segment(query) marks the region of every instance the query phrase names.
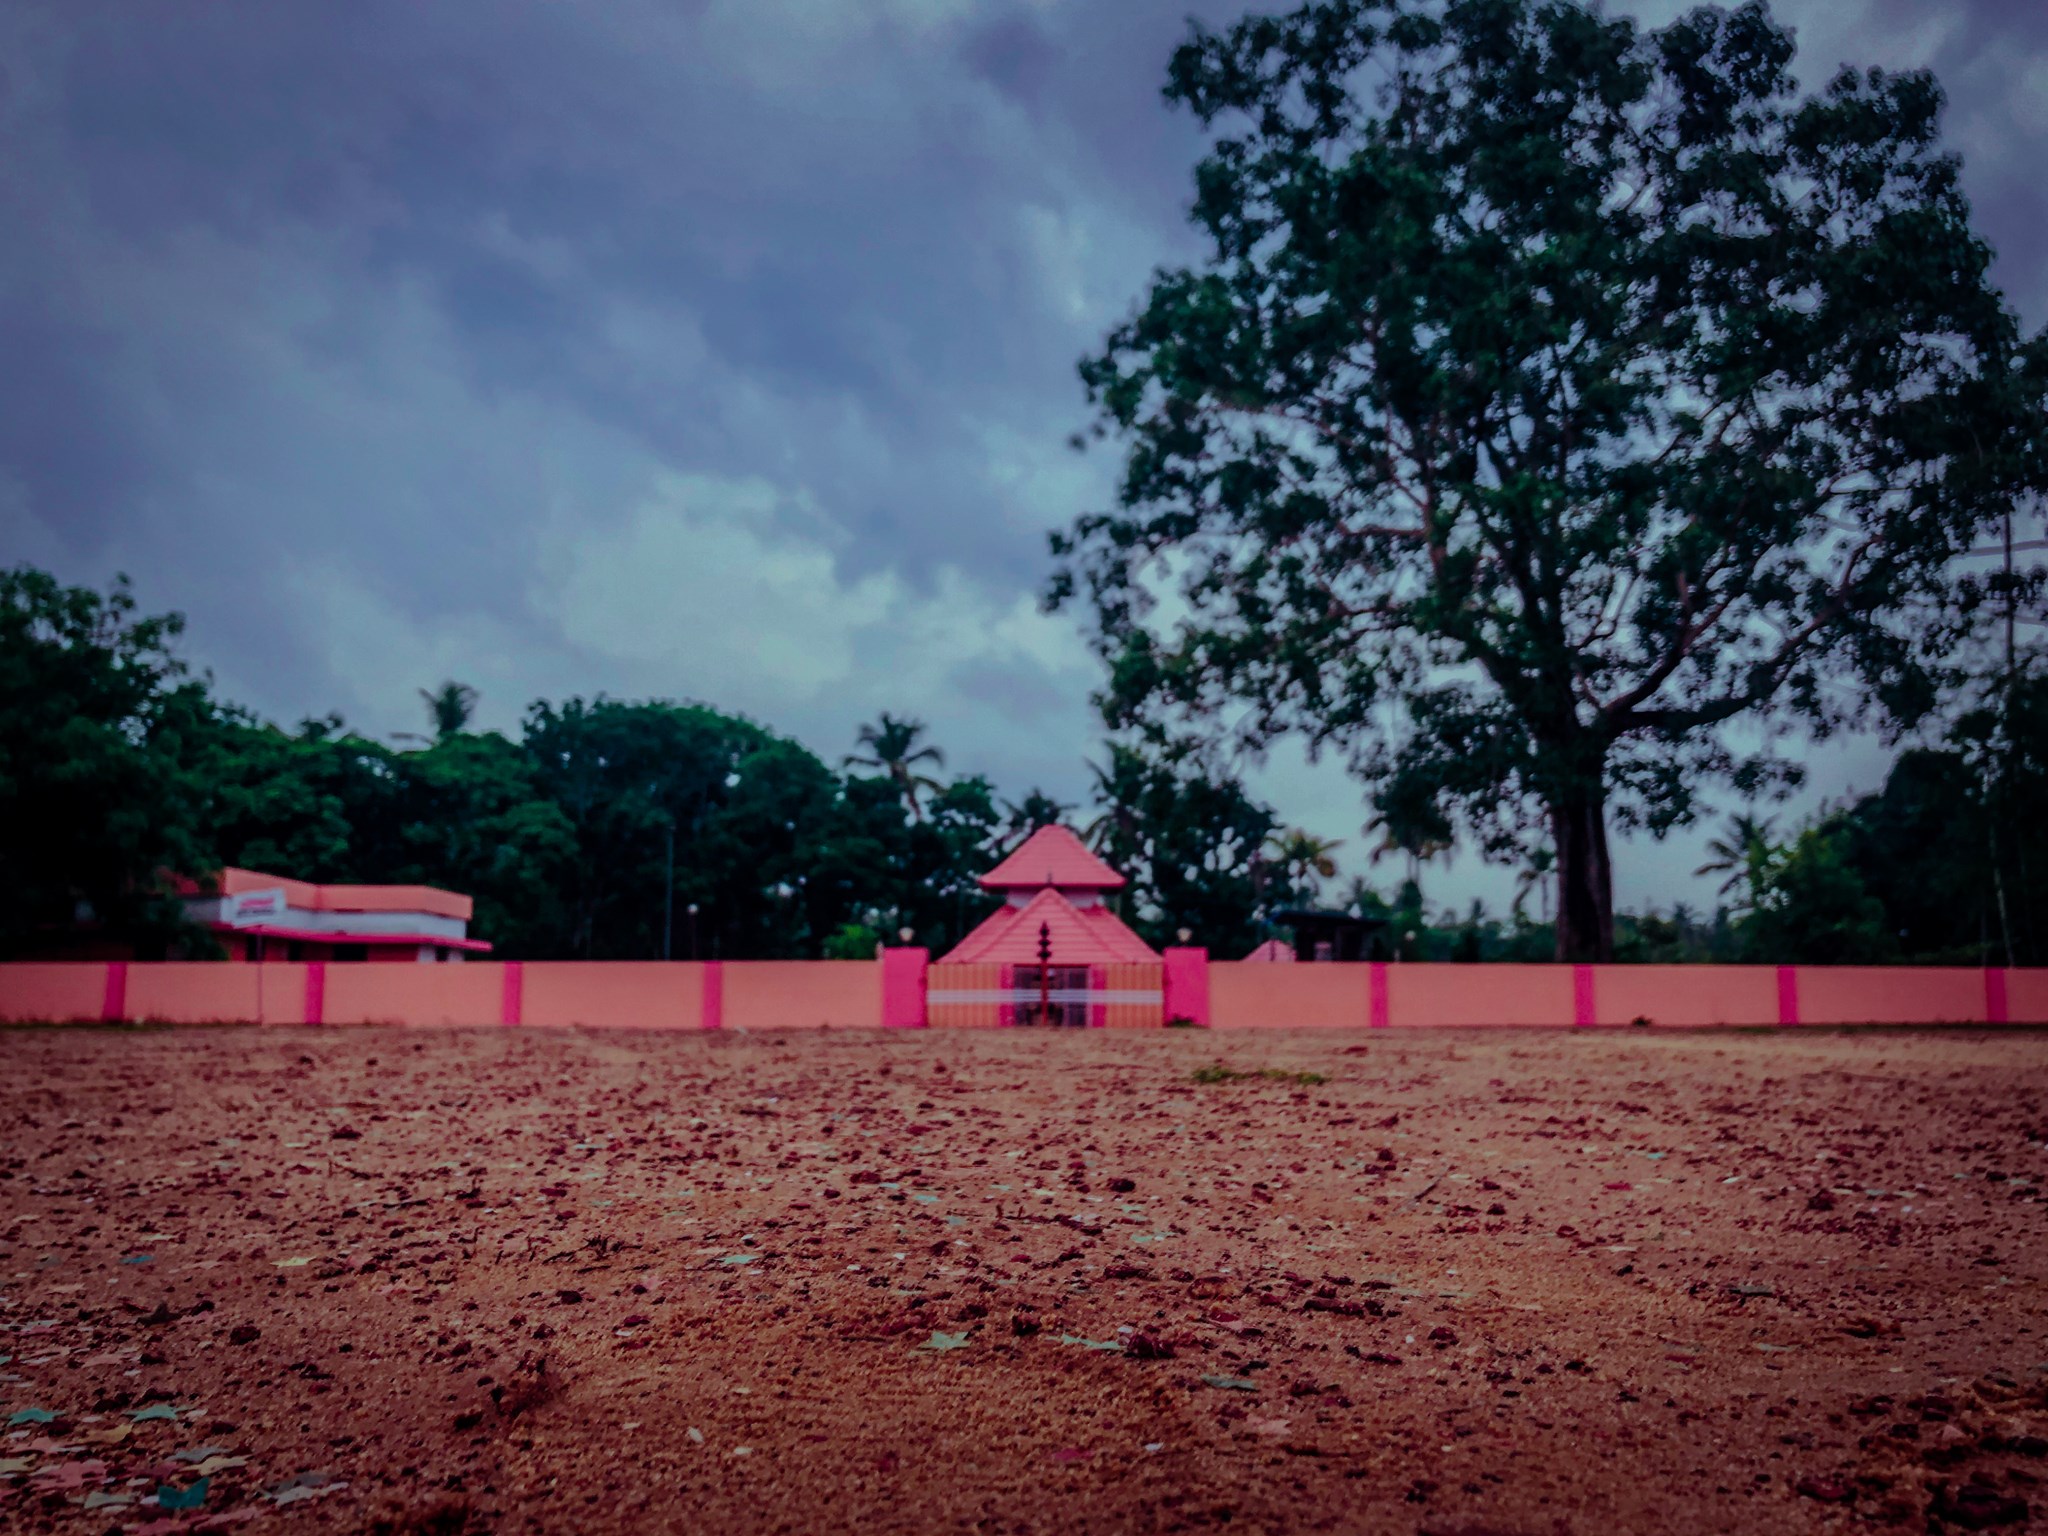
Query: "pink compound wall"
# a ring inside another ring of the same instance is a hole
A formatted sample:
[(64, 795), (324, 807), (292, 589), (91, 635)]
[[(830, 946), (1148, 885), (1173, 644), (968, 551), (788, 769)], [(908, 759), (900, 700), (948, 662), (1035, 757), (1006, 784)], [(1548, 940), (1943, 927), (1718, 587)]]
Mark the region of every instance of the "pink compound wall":
[(789, 962), (725, 962), (722, 1027), (764, 1030), (827, 1027), (879, 1027), (882, 1022), (881, 964), (873, 961), (797, 961)]
[(415, 962), (409, 965), (336, 963), (323, 965), (321, 1022), (335, 1024), (368, 1024), (391, 1022), (420, 1025), (482, 1024), (497, 1023), (504, 965), (492, 963), (426, 964)]
[(1369, 1022), (1369, 966), (1364, 964), (1260, 964), (1240, 962), (1208, 965), (1209, 1019), (1196, 1021), (1222, 1027), (1285, 1023), (1289, 1027), (1361, 1028)]
[(1639, 1017), (1657, 1025), (1699, 1026), (1774, 1023), (1778, 1021), (1778, 981), (1775, 967), (1741, 966), (1618, 965), (1589, 968), (1594, 971), (1594, 1018), (1601, 1025), (1631, 1025)]
[[(690, 962), (525, 962), (521, 967), (523, 978), (521, 1016), (512, 1022), (539, 1025), (596, 1025), (693, 1030), (703, 1027), (704, 963)], [(501, 1022), (496, 993), (488, 1022)]]
[(73, 1021), (106, 1018), (109, 1001), (115, 1002), (111, 1017), (122, 1017), (118, 982), (110, 989), (110, 979), (125, 975), (125, 964), (116, 973), (113, 963), (18, 963), (0, 967), (0, 1020)]
[[(93, 1020), (184, 1023), (614, 1026), (678, 1030), (912, 1027), (931, 1022), (925, 956), (907, 949), (870, 962), (476, 962), (453, 964), (80, 962), (0, 965), (0, 1023)], [(2048, 1024), (2048, 971), (1948, 968), (1209, 963), (1199, 950), (1170, 950), (1165, 970), (1170, 1012), (1219, 1028), (1344, 1028), (1498, 1025), (1549, 1026), (1812, 1026), (1859, 1024)], [(1105, 1020), (1128, 1022), (1113, 1006)]]

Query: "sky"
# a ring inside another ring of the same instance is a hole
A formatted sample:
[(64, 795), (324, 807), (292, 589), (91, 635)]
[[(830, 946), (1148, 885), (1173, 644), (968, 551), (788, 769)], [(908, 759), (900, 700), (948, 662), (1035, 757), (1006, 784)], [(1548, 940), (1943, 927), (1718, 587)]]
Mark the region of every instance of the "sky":
[[(1101, 679), (1076, 616), (1040, 612), (1048, 531), (1109, 500), (1115, 454), (1066, 447), (1089, 418), (1074, 366), (1135, 305), (1152, 270), (1199, 257), (1185, 214), (1201, 133), (1157, 94), (1190, 12), (1221, 24), (1246, 6), (1187, 0), (501, 0), (485, 9), (438, 0), (12, 0), (0, 20), (0, 555), (91, 586), (128, 572), (146, 609), (188, 614), (187, 653), (228, 696), (284, 723), (333, 710), (375, 735), (422, 728), (418, 689), (455, 677), (481, 690), (480, 725), (510, 730), (536, 696), (692, 697), (754, 717), (836, 760), (882, 709), (925, 719), (953, 769), (1080, 800), (1101, 738), (1088, 698)], [(2048, 7), (2035, 0), (1778, 0), (1811, 85), (1847, 62), (1936, 69), (1952, 100), (1947, 124), (2002, 283), (2030, 328), (2048, 320)], [(1342, 840), (1346, 870), (1394, 880), (1398, 864), (1369, 870), (1359, 787), (1283, 746), (1253, 777), (1287, 820)], [(1696, 833), (1617, 845), (1617, 897), (1625, 907), (1708, 901)], [(1817, 749), (1801, 808), (1881, 782), (1889, 749), (1864, 740)], [(1514, 875), (1460, 856), (1425, 880), (1433, 901), (1506, 903)], [(1654, 25), (1681, 7), (1647, 0), (1623, 9)]]

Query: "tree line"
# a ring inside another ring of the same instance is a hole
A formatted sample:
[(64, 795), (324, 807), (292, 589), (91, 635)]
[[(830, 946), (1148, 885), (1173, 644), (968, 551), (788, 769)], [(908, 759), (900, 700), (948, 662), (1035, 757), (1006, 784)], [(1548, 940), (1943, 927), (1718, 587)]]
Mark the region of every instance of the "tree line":
[[(1287, 826), (1237, 778), (1158, 735), (1103, 745), (1086, 808), (1031, 789), (1012, 801), (981, 775), (950, 776), (921, 722), (884, 713), (836, 765), (768, 727), (702, 703), (575, 698), (530, 704), (515, 735), (471, 729), (476, 693), (454, 682), (421, 693), (424, 733), (382, 742), (327, 714), (280, 727), (223, 700), (179, 658), (180, 616), (144, 614), (125, 580), (100, 593), (26, 567), (0, 572), (0, 955), (41, 952), (81, 923), (146, 955), (206, 955), (211, 939), (184, 928), (165, 878), (237, 865), (318, 882), (428, 883), (475, 897), (474, 931), (512, 958), (864, 957), (902, 933), (942, 953), (992, 909), (975, 879), (1038, 825), (1066, 821), (1131, 881), (1121, 912), (1156, 947), (1187, 930), (1219, 956), (1236, 958), (1275, 933), (1274, 913), (1315, 903), (1379, 920), (1376, 955), (1418, 959), (1548, 959), (1555, 949), (1550, 860), (1532, 859), (1508, 912), (1432, 910), (1421, 890), (1425, 867), (1452, 845), (1423, 824), (1382, 815), (1371, 858), (1405, 860), (1407, 874), (1387, 888), (1336, 880), (1338, 841)], [(2026, 669), (2002, 708), (1965, 711), (1943, 742), (1902, 753), (1883, 790), (1781, 832), (1762, 816), (1741, 817), (1712, 848), (1725, 899), (1715, 911), (1620, 916), (1617, 950), (1623, 959), (1996, 962), (2048, 960), (2048, 677)]]
[[(863, 957), (904, 930), (938, 951), (951, 946), (992, 908), (975, 879), (1034, 828), (1075, 811), (1036, 788), (1009, 802), (982, 776), (940, 777), (944, 757), (917, 721), (884, 714), (837, 766), (769, 727), (703, 703), (575, 698), (529, 704), (515, 735), (470, 729), (476, 693), (458, 682), (421, 692), (427, 734), (386, 743), (329, 714), (280, 727), (223, 700), (178, 657), (181, 616), (144, 614), (125, 579), (101, 593), (26, 567), (0, 572), (0, 954), (30, 953), (84, 922), (149, 954), (206, 953), (206, 936), (185, 930), (165, 877), (242, 866), (318, 882), (421, 883), (462, 891), (477, 901), (473, 930), (505, 956), (538, 958)], [(1230, 951), (1256, 942), (1261, 904), (1279, 895), (1278, 877), (1260, 863), (1276, 819), (1234, 781), (1112, 748), (1101, 774), (1112, 809), (1088, 825), (1100, 848), (1132, 877), (1128, 918), (1156, 943), (1186, 925)]]

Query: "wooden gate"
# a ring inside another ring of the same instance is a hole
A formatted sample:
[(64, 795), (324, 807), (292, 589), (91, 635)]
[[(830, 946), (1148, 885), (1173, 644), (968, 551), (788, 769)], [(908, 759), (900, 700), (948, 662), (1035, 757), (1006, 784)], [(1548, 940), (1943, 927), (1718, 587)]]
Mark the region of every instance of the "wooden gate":
[(935, 1027), (1007, 1027), (1046, 1024), (1079, 1027), (1160, 1027), (1163, 1023), (1163, 966), (1157, 962), (1082, 966), (1052, 965), (1049, 980), (1047, 1019), (1040, 1020), (1041, 985), (1038, 965), (937, 963), (930, 967), (927, 985), (927, 1023)]

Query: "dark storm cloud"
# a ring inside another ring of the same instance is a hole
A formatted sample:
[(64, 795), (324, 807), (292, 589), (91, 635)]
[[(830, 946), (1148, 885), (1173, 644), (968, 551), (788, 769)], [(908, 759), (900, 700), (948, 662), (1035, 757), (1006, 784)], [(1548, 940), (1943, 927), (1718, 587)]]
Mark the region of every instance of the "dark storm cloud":
[(1878, 0), (1867, 41), (1877, 45), (1888, 31), (1924, 28), (1936, 39), (1926, 62), (1943, 85), (1948, 99), (1947, 135), (1965, 156), (1966, 180), (1980, 228), (1997, 254), (1996, 275), (2028, 322), (2035, 328), (2048, 323), (2048, 177), (2043, 176), (2043, 151), (2048, 145), (2048, 7), (2037, 0), (1980, 0), (1948, 6), (1931, 6), (1924, 0)]
[[(502, 0), (498, 4), (16, 1), (0, 22), (0, 559), (33, 558), (87, 582), (130, 568), (149, 603), (189, 610), (194, 649), (251, 702), (284, 718), (336, 706), (382, 730), (410, 725), (412, 687), (451, 674), (479, 682), (499, 723), (537, 693), (695, 693), (774, 721), (830, 753), (881, 706), (931, 718), (959, 766), (1078, 792), (1093, 672), (1071, 632), (1031, 611), (1045, 568), (1043, 532), (1103, 496), (1112, 463), (1061, 446), (1085, 415), (1073, 364), (1133, 302), (1150, 270), (1194, 253), (1183, 219), (1198, 133), (1157, 94), (1188, 0)], [(2034, 324), (2048, 317), (2038, 160), (2048, 133), (2048, 7), (2011, 0), (1816, 0), (1779, 8), (1826, 62), (1932, 63), (1951, 88), (1954, 133), (2002, 273)], [(1355, 821), (1355, 794), (1302, 788), (1329, 801), (1334, 829)], [(1194, 9), (1220, 22), (1240, 7), (1206, 0)]]

